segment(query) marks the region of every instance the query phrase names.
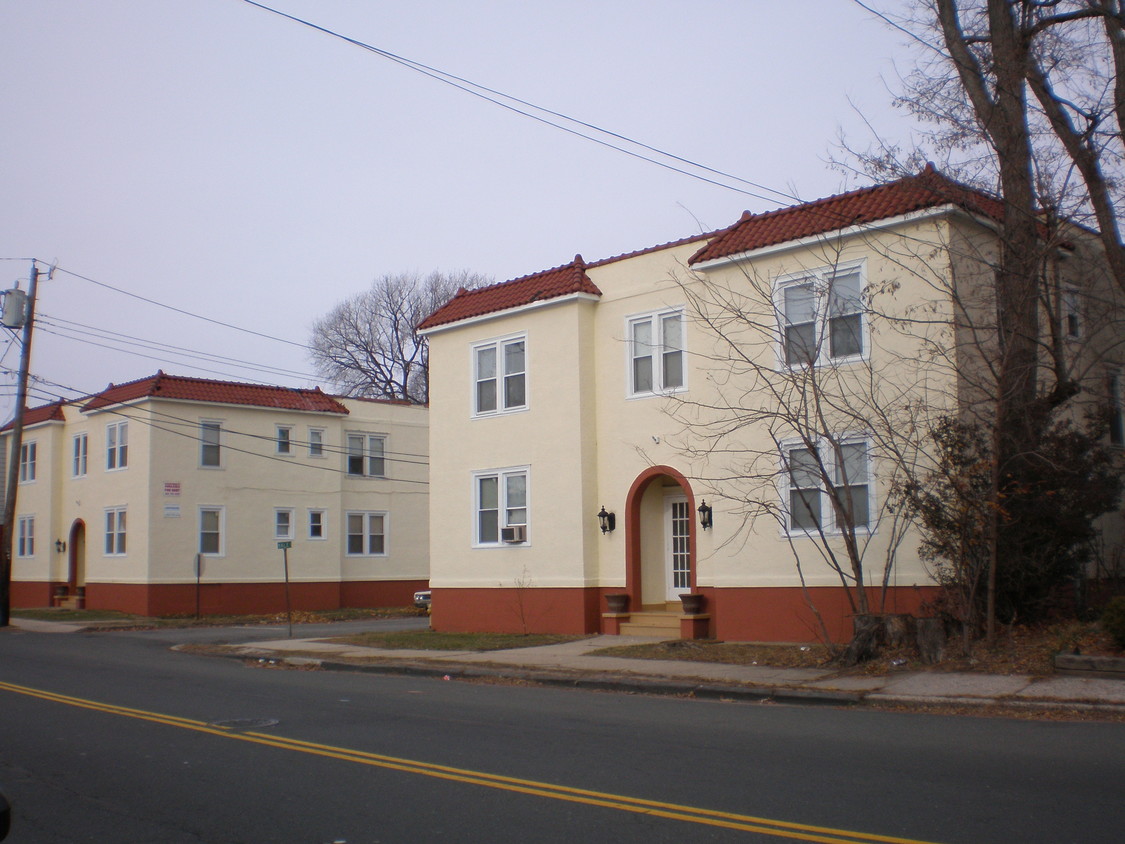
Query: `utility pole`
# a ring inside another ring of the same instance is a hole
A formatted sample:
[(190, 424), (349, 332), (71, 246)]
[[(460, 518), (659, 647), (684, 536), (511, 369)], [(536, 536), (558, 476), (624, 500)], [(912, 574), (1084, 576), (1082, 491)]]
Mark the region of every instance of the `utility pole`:
[(37, 262), (32, 258), (28, 296), (26, 319), (23, 328), (22, 345), (17, 383), (16, 406), (10, 435), (11, 441), (3, 523), (3, 540), (0, 544), (0, 627), (8, 627), (10, 620), (12, 558), (17, 490), (18, 486), (24, 417), (27, 395), (31, 346), (38, 278)]

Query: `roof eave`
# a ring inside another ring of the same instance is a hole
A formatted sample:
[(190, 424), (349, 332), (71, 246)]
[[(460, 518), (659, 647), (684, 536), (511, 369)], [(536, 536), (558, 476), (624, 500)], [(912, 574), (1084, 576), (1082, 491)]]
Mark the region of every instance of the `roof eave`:
[(875, 221), (826, 231), (805, 237), (740, 252), (691, 265), (692, 270), (707, 271), (791, 250), (801, 249), (827, 240), (850, 237), (860, 234), (883, 230), (961, 211), (960, 207), (954, 204), (945, 204)]
[(587, 301), (596, 302), (600, 301), (600, 296), (590, 293), (580, 291), (548, 299), (531, 302), (491, 312), (444, 323), (419, 330), (419, 335), (427, 337), (444, 331), (463, 327), (509, 316), (517, 313), (544, 308), (577, 301)]

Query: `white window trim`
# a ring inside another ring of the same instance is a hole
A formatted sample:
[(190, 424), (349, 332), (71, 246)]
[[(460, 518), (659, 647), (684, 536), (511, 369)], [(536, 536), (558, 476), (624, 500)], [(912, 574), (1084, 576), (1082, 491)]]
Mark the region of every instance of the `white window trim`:
[(19, 485), (35, 483), (37, 477), (38, 449), (37, 440), (32, 440), (21, 443), (19, 458)]
[[(344, 441), (345, 476), (351, 478), (367, 478), (384, 479), (388, 477), (387, 470), (387, 449), (388, 435), (384, 433), (376, 433), (357, 431), (345, 432)], [(363, 438), (362, 449), (363, 471), (359, 473), (350, 472), (351, 452), (351, 440), (354, 436)], [(370, 473), (372, 455), (371, 444), (372, 440), (378, 440), (381, 444), (380, 458), (382, 462), (382, 474)]]
[[(471, 418), (487, 418), (529, 411), (531, 402), (530, 389), (530, 363), (528, 338), (526, 332), (522, 332), (489, 339), (473, 343), (470, 347), (469, 364), (470, 402)], [(503, 370), (504, 346), (516, 342), (524, 342), (524, 367), (523, 371), (524, 385), (524, 404), (510, 407), (504, 405), (504, 384), (505, 374)], [(490, 347), (496, 350), (496, 373), (495, 378), (497, 383), (496, 406), (494, 410), (479, 411), (477, 401), (478, 397), (477, 392), (478, 377), (477, 368), (477, 351)]]
[[(328, 525), (327, 510), (323, 508), (308, 508), (306, 512), (306, 536), (307, 540), (317, 542), (326, 541), (328, 537)], [(319, 513), (321, 518), (320, 522), (321, 536), (314, 536), (311, 531), (312, 523), (312, 514)]]
[(861, 324), (860, 340), (862, 350), (860, 354), (833, 358), (830, 354), (829, 313), (827, 290), (831, 278), (859, 273), (859, 294), (863, 302), (867, 288), (866, 259), (859, 259), (819, 268), (778, 276), (773, 283), (773, 303), (777, 335), (775, 345), (776, 362), (779, 371), (799, 369), (804, 363), (789, 364), (786, 359), (786, 319), (784, 295), (785, 289), (811, 282), (814, 288), (815, 299), (814, 340), (817, 355), (812, 365), (817, 368), (852, 364), (868, 360), (870, 355), (870, 314), (865, 302), (860, 312)]
[[(294, 520), (295, 512), (293, 508), (274, 508), (274, 514), (273, 531), (275, 540), (280, 541), (290, 541), (294, 540), (295, 530)], [(288, 530), (283, 534), (279, 529), (279, 516), (283, 513), (288, 513)]]
[(293, 435), (294, 427), (290, 425), (275, 425), (275, 455), (290, 457), (294, 456), (294, 442)]
[[(88, 474), (89, 440), (88, 432), (82, 432), (71, 437), (71, 462), (72, 478), (84, 478)], [(81, 449), (79, 449), (79, 443), (83, 443)]]
[[(308, 432), (308, 438), (306, 446), (307, 455), (311, 458), (318, 459), (322, 459), (326, 457), (326, 443), (325, 441), (326, 429), (321, 427), (309, 427)], [(314, 443), (313, 432), (319, 433), (320, 438), (318, 443)]]
[[(389, 515), (388, 511), (372, 510), (349, 510), (344, 513), (342, 522), (344, 545), (343, 550), (346, 557), (354, 559), (361, 558), (383, 558), (389, 555), (390, 534)], [(383, 548), (381, 552), (371, 553), (365, 550), (359, 554), (350, 551), (348, 546), (349, 528), (348, 522), (353, 515), (364, 516), (364, 531), (363, 536), (365, 549), (367, 545), (369, 521), (371, 516), (381, 516), (383, 521)]]
[[(103, 556), (110, 557), (123, 557), (127, 555), (128, 545), (127, 534), (128, 522), (125, 518), (125, 529), (121, 528), (122, 517), (127, 516), (127, 508), (123, 506), (105, 508), (104, 512), (105, 516), (103, 539)], [(125, 550), (107, 550), (108, 540), (111, 534), (114, 538), (112, 543), (114, 548), (118, 547), (117, 537), (121, 536)], [(110, 530), (109, 519), (113, 515), (113, 531)]]
[[(688, 390), (688, 377), (687, 322), (684, 306), (677, 306), (628, 315), (625, 321), (625, 350), (626, 354), (625, 371), (626, 397), (631, 400), (678, 394)], [(663, 318), (675, 314), (679, 314), (681, 329), (681, 361), (682, 385), (666, 389), (663, 384), (663, 342), (658, 329)], [(637, 391), (634, 384), (634, 352), (633, 325), (648, 320), (653, 326), (653, 338), (660, 337), (660, 342), (653, 342), (653, 390)]]
[[(472, 548), (526, 547), (531, 545), (532, 535), (531, 519), (532, 511), (532, 486), (530, 465), (475, 471), (472, 475), (472, 488), (470, 498), (472, 505), (471, 516)], [(513, 526), (507, 523), (506, 485), (501, 481), (511, 475), (523, 475), (525, 479), (525, 508), (527, 515), (524, 525), (526, 533), (525, 541), (519, 543), (505, 542), (499, 538), (499, 534), (504, 528)], [(480, 507), (479, 492), (481, 479), (493, 477), (498, 479), (498, 540), (494, 542), (481, 542), (480, 537), (480, 527), (479, 523)]]
[[(120, 420), (106, 424), (106, 471), (113, 472), (122, 471), (128, 468), (128, 420)], [(109, 430), (115, 430), (115, 445), (111, 448), (109, 444)], [(110, 466), (110, 454), (115, 454), (116, 465)], [(126, 434), (124, 444), (122, 444), (120, 435), (123, 430)], [(123, 453), (125, 460), (120, 460)]]
[[(22, 515), (17, 517), (16, 524), (16, 535), (13, 543), (16, 557), (23, 559), (35, 558), (36, 553), (35, 546), (36, 542), (35, 531), (36, 516), (32, 515)], [(25, 553), (28, 543), (30, 547), (30, 553)]]
[[(199, 440), (200, 444), (199, 455), (199, 468), (211, 470), (220, 469), (224, 468), (224, 450), (222, 441), (223, 439), (223, 425), (221, 420), (211, 419), (201, 419), (199, 423)], [(218, 432), (217, 440), (215, 444), (218, 450), (218, 463), (213, 465), (203, 463), (203, 457), (204, 449), (207, 445), (203, 438), (204, 426), (217, 426)]]
[[(802, 439), (794, 438), (780, 442), (779, 469), (777, 493), (786, 517), (785, 523), (779, 532), (782, 537), (799, 538), (804, 537), (817, 538), (822, 534), (827, 537), (843, 536), (843, 530), (837, 525), (835, 510), (821, 479), (818, 480), (822, 529), (791, 529), (789, 525), (791, 480), (787, 463), (788, 453), (791, 449), (806, 448), (806, 443)], [(848, 434), (834, 438), (836, 445), (865, 444), (865, 466), (868, 512), (868, 524), (855, 527), (856, 535), (870, 535), (875, 533), (878, 526), (876, 503), (875, 478), (873, 473), (872, 444), (870, 434)], [(835, 453), (830, 441), (822, 439), (818, 444), (819, 455), (827, 473), (834, 476), (836, 468)]]
[[(196, 541), (197, 553), (204, 557), (211, 558), (220, 558), (226, 556), (225, 542), (226, 538), (226, 529), (225, 525), (226, 507), (221, 505), (199, 505), (197, 510)], [(202, 520), (204, 512), (218, 512), (218, 529), (219, 537), (218, 550), (214, 552), (205, 552), (201, 551), (202, 527)]]

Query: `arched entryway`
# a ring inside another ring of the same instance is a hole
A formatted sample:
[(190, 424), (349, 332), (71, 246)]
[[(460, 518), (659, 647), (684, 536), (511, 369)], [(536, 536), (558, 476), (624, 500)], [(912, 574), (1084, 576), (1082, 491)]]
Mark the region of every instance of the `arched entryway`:
[(667, 466), (653, 466), (641, 473), (633, 483), (628, 493), (626, 504), (626, 590), (630, 597), (630, 605), (635, 608), (661, 606), (678, 600), (678, 595), (696, 591), (696, 523), (693, 517), (696, 504), (689, 482), (679, 471)]
[(86, 536), (84, 520), (79, 519), (74, 522), (70, 531), (68, 543), (68, 593), (72, 596), (84, 594), (86, 583)]

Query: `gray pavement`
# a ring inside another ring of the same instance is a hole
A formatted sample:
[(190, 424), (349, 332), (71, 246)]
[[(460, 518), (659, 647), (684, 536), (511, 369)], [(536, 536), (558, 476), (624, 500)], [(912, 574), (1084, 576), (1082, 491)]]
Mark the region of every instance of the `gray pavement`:
[[(590, 652), (617, 645), (656, 642), (662, 639), (630, 636), (598, 636), (555, 645), (485, 652), (380, 649), (328, 642), (321, 638), (280, 638), (211, 646), (211, 652), (239, 658), (295, 665), (318, 665), (327, 669), (421, 674), (452, 679), (488, 677), (623, 691), (681, 694), (728, 699), (787, 701), (840, 705), (868, 703), (948, 704), (1056, 709), (1062, 707), (1125, 714), (1125, 680), (1063, 676), (1000, 675), (935, 671), (904, 671), (881, 675), (866, 675), (829, 668), (793, 668), (594, 656)], [(84, 625), (13, 619), (13, 626), (30, 632), (59, 633), (80, 631)], [(227, 628), (228, 638), (237, 638), (235, 629)]]

